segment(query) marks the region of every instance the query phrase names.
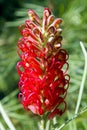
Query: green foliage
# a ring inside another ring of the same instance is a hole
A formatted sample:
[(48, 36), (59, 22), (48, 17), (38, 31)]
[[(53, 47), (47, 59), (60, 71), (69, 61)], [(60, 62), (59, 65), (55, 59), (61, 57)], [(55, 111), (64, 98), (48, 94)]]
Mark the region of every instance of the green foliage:
[[(46, 130), (49, 130), (49, 128), (53, 130), (60, 130), (57, 128), (62, 127), (61, 130), (86, 130), (87, 128), (87, 96), (87, 79), (86, 79), (82, 96), (79, 112), (78, 114), (74, 115), (80, 87), (82, 79), (84, 69), (84, 65), (85, 63), (83, 54), (79, 42), (83, 40), (85, 48), (87, 48), (87, 35), (86, 37), (87, 31), (87, 1), (85, 0), (72, 0), (74, 1), (66, 0), (54, 0), (56, 1), (50, 0), (42, 0), (44, 1), (38, 0), (27, 0), (20, 2), (20, 0), (16, 1), (10, 1), (0, 0), (0, 4), (4, 3), (3, 6), (4, 6), (2, 15), (0, 16), (5, 20), (0, 20), (1, 29), (0, 46), (0, 97), (3, 108), (7, 114), (12, 123), (16, 128), (18, 130), (29, 130), (33, 129), (34, 130), (38, 130), (38, 126), (37, 124), (40, 120), (40, 118), (31, 114), (31, 113), (24, 111), (17, 98), (18, 90), (17, 91), (18, 86), (17, 85), (19, 78), (16, 71), (16, 64), (19, 59), (18, 59), (16, 47), (18, 39), (20, 36), (18, 29), (18, 26), (25, 21), (28, 17), (27, 13), (28, 9), (33, 9), (38, 13), (40, 17), (42, 17), (42, 13), (45, 6), (49, 6), (52, 10), (56, 17), (61, 17), (63, 18), (63, 22), (62, 26), (63, 30), (63, 47), (66, 48), (70, 56), (69, 57), (69, 73), (71, 77), (70, 85), (67, 96), (67, 104), (68, 104), (66, 113), (61, 117), (58, 117), (49, 123), (49, 120)], [(3, 127), (8, 130), (8, 127), (1, 114), (0, 115), (0, 128)], [(5, 22), (6, 19), (10, 20), (13, 16), (12, 8), (15, 8), (14, 13), (14, 21)], [(21, 8), (17, 8), (20, 7), (21, 5)], [(64, 127), (61, 126), (64, 125)]]
[(65, 37), (68, 41), (69, 43), (73, 42), (71, 43), (79, 42), (79, 40), (83, 41), (87, 43), (87, 38), (85, 34), (86, 34), (87, 30), (86, 31), (87, 25), (87, 18), (86, 14), (87, 8), (86, 0), (79, 0), (79, 3), (78, 0), (76, 1), (71, 2), (68, 4), (68, 8), (63, 15), (64, 23), (64, 35)]

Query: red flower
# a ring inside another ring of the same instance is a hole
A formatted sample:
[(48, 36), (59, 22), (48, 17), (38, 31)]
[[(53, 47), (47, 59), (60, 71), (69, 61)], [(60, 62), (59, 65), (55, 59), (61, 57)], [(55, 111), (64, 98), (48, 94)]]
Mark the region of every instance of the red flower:
[[(24, 24), (19, 27), (22, 36), (23, 37), (19, 39), (18, 44), (18, 53), (21, 60), (17, 64), (17, 69), (20, 76), (19, 87), (20, 90), (19, 97), (25, 109), (30, 110), (34, 113), (40, 115), (44, 114), (45, 113), (49, 113), (48, 117), (51, 118), (55, 116), (57, 114), (62, 115), (64, 112), (66, 108), (66, 104), (65, 99), (66, 96), (70, 78), (68, 74), (67, 75), (68, 65), (67, 61), (68, 57), (68, 56), (67, 52), (63, 49), (62, 48), (61, 42), (62, 38), (61, 33), (62, 31), (59, 25), (60, 25), (62, 21), (63, 20), (59, 18), (55, 19), (51, 12), (48, 8), (45, 8), (43, 14), (43, 19), (40, 19), (36, 13), (32, 10), (29, 10), (28, 15), (29, 13), (30, 19), (26, 20)], [(67, 66), (66, 67), (64, 71), (63, 66)], [(61, 104), (64, 104), (64, 107), (61, 107)]]

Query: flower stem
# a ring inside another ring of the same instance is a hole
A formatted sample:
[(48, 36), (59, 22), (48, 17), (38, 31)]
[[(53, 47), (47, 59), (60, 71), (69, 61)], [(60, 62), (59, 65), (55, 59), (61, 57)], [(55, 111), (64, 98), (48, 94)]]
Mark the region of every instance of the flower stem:
[(79, 91), (79, 93), (76, 107), (75, 114), (77, 114), (80, 106), (82, 95), (83, 91), (86, 78), (87, 70), (87, 53), (85, 48), (82, 42), (80, 42), (80, 47), (81, 45), (82, 50), (85, 60), (84, 72), (83, 75), (81, 85)]
[(45, 124), (43, 119), (38, 123), (39, 129), (40, 130), (45, 130), (45, 125), (43, 124)]
[[(55, 125), (57, 122), (57, 120), (55, 116), (53, 119), (53, 124)], [(57, 130), (57, 128), (54, 129)]]
[(1, 103), (0, 104), (0, 112), (4, 120), (8, 126), (10, 130), (16, 130), (9, 118), (6, 113)]
[(50, 121), (49, 119), (46, 123), (46, 130), (50, 130)]

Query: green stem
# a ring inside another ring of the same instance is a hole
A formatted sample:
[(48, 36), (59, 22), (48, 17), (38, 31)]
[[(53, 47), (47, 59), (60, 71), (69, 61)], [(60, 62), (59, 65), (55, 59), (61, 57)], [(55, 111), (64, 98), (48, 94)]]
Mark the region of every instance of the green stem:
[[(57, 122), (57, 120), (55, 116), (53, 119), (53, 124), (55, 125)], [(57, 130), (57, 128), (54, 129)]]
[(12, 123), (7, 115), (7, 114), (4, 109), (1, 103), (0, 104), (0, 112), (4, 120), (8, 126), (10, 130), (16, 130)]
[(79, 91), (79, 93), (76, 107), (75, 114), (77, 114), (78, 113), (81, 101), (83, 91), (86, 78), (87, 70), (87, 53), (85, 48), (82, 42), (80, 42), (80, 45), (82, 49), (83, 54), (85, 59), (85, 63), (83, 75), (81, 85)]
[(45, 130), (45, 126), (44, 123), (45, 123), (43, 119), (38, 123), (39, 129), (40, 130)]
[(47, 120), (46, 125), (46, 130), (50, 130), (50, 120)]

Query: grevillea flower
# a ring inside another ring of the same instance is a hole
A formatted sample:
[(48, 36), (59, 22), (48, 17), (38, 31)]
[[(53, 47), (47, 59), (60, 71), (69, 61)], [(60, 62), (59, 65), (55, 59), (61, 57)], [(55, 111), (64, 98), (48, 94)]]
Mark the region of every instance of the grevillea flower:
[(17, 63), (17, 67), (18, 73), (20, 76), (20, 80), (18, 85), (20, 90), (19, 97), (25, 109), (30, 110), (34, 113), (40, 115), (42, 115), (46, 113), (48, 114), (48, 118), (53, 118), (56, 114), (61, 115), (65, 112), (66, 106), (65, 98), (66, 96), (70, 78), (68, 74), (67, 73), (68, 67), (67, 58), (68, 60), (68, 55), (66, 51), (67, 50), (62, 49), (62, 43), (61, 45), (62, 38), (61, 34), (62, 30), (60, 27), (62, 20), (61, 18), (55, 18), (54, 16), (48, 8), (45, 8), (43, 13), (43, 17), (41, 20), (39, 17), (33, 10), (29, 10), (28, 13), (30, 19), (26, 20), (24, 24), (19, 27), (22, 37), (19, 39), (18, 44), (18, 53), (21, 60)]

